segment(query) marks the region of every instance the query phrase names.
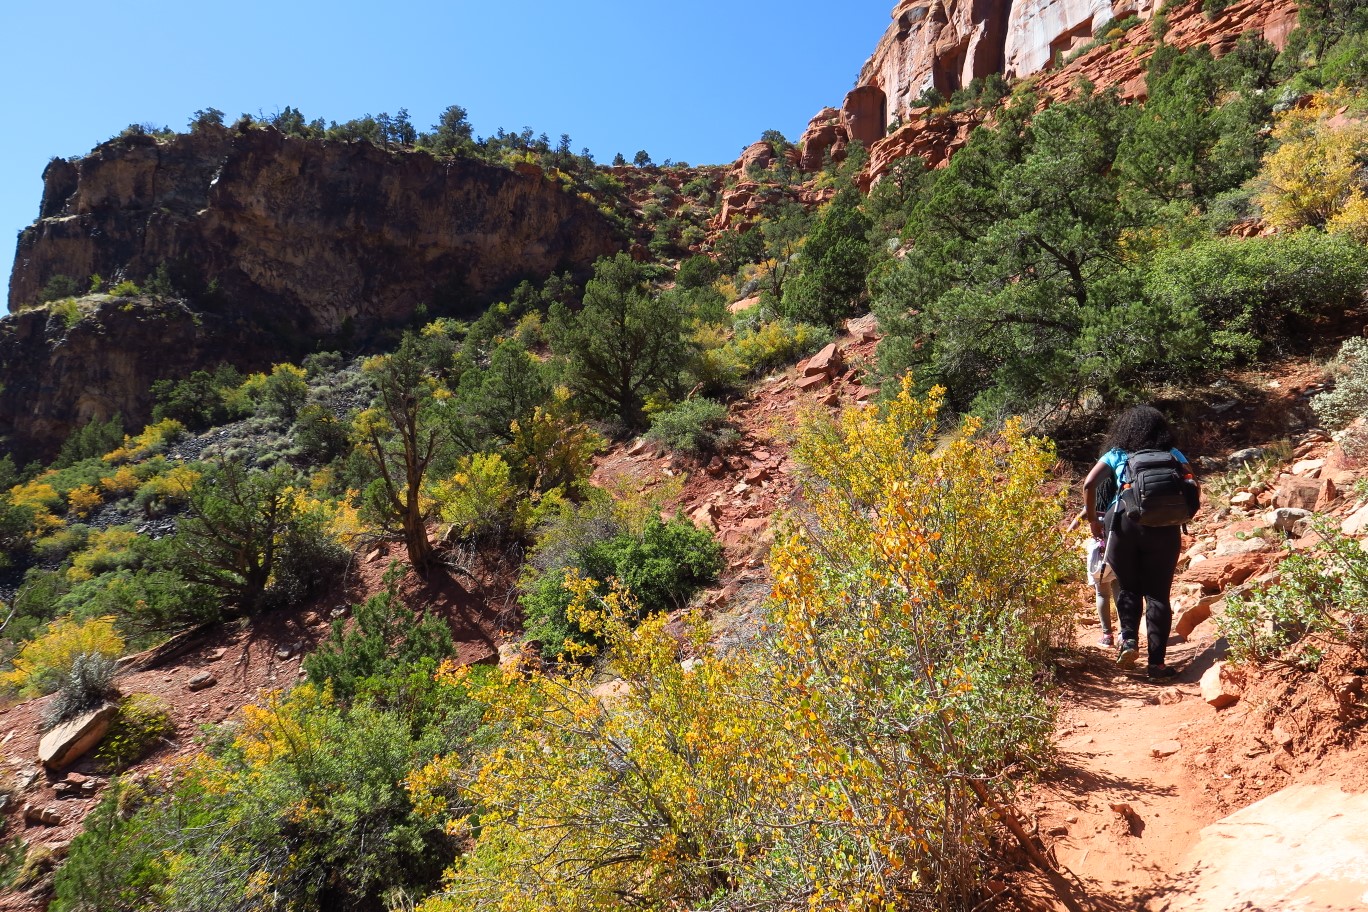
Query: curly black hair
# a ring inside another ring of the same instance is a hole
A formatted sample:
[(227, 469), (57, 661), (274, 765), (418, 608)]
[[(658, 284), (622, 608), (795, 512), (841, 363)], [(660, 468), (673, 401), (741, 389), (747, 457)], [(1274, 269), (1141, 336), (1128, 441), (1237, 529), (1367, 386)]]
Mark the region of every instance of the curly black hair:
[(1174, 446), (1174, 440), (1168, 421), (1159, 410), (1151, 406), (1144, 405), (1131, 408), (1119, 415), (1113, 420), (1102, 448), (1102, 454), (1115, 449), (1131, 452), (1146, 449), (1168, 450)]

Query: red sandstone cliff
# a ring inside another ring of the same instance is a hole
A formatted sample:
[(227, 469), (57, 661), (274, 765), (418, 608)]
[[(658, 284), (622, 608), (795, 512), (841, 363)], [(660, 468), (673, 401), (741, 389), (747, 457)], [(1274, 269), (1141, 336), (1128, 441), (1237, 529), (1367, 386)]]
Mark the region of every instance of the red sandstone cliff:
[[(838, 159), (849, 140), (859, 139), (870, 149), (869, 179), (877, 179), (895, 159), (918, 154), (936, 167), (964, 142), (976, 119), (972, 114), (941, 116), (911, 106), (928, 87), (947, 96), (977, 78), (998, 72), (1009, 78), (1038, 77), (1036, 89), (1043, 97), (1066, 98), (1081, 77), (1101, 88), (1118, 86), (1126, 98), (1144, 98), (1143, 72), (1153, 45), (1148, 26), (1134, 27), (1051, 72), (1046, 70), (1058, 52), (1067, 55), (1093, 40), (1094, 33), (1109, 21), (1133, 15), (1147, 21), (1153, 13), (1154, 0), (901, 0), (893, 9), (892, 22), (839, 111), (827, 108), (814, 119), (800, 141), (803, 170), (818, 170), (829, 149)], [(1252, 31), (1280, 48), (1296, 22), (1296, 0), (1241, 0), (1208, 18), (1198, 0), (1190, 0), (1169, 7), (1165, 40), (1181, 49), (1206, 44), (1218, 55), (1231, 49), (1240, 35)]]

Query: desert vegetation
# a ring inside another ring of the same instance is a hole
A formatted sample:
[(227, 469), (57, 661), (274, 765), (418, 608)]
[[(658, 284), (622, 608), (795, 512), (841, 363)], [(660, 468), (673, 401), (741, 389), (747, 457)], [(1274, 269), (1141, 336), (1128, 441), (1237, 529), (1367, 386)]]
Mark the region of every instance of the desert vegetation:
[[(326, 125), (290, 108), (236, 126), (540, 168), (569, 192), (586, 194), (638, 237), (640, 252), (601, 259), (584, 282), (563, 274), (521, 286), (472, 321), (421, 320), (384, 351), (325, 353), (246, 375), (225, 363), (156, 384), (153, 422), (135, 431), (114, 415), (76, 429), (51, 464), (0, 463), (0, 556), (9, 586), (0, 633), (1, 683), (15, 700), (53, 694), (53, 724), (110, 702), (118, 718), (95, 759), (116, 778), (173, 737), (166, 704), (146, 693), (119, 694), (114, 660), (201, 624), (250, 624), (319, 601), (357, 557), (385, 541), (401, 553), (379, 590), (341, 615), (296, 682), (210, 729), (191, 759), (114, 780), (52, 879), (52, 909), (718, 910), (983, 908), (986, 858), (1005, 847), (1047, 865), (1014, 810), (1017, 796), (1052, 759), (1051, 661), (1076, 622), (1053, 435), (1086, 409), (1107, 410), (1306, 347), (1310, 337), (1339, 339), (1368, 288), (1367, 107), (1362, 9), (1310, 3), (1285, 51), (1247, 35), (1226, 57), (1155, 43), (1143, 106), (1084, 84), (1066, 101), (992, 78), (922, 104), (946, 114), (978, 106), (995, 112), (943, 169), (905, 160), (864, 195), (861, 149), (813, 178), (826, 202), (810, 209), (795, 202), (783, 135), (765, 134), (779, 160), (755, 225), (705, 233), (719, 188), (709, 176), (635, 155), (648, 200), (629, 196), (623, 172), (529, 131), (476, 138), (458, 105), (421, 133), (405, 111)], [(879, 401), (790, 429), (800, 497), (777, 523), (762, 624), (743, 644), (720, 649), (696, 598), (726, 567), (717, 537), (670, 508), (670, 494), (592, 485), (596, 456), (637, 438), (691, 473), (725, 457), (737, 438), (728, 407), (756, 382), (823, 347), (849, 318), (873, 311), (881, 328)], [(1235, 660), (1313, 670), (1330, 648), (1364, 652), (1365, 560), (1357, 544), (1327, 530), (1325, 552), (1289, 559), (1278, 584), (1231, 600), (1224, 627)], [(463, 665), (449, 625), (406, 604), (402, 580), (469, 575), (472, 553), (506, 560), (518, 656), (496, 668)], [(1311, 404), (1331, 430), (1364, 415), (1368, 366), (1362, 339), (1349, 340), (1331, 367), (1339, 381)], [(154, 276), (137, 284), (52, 280), (41, 305), (60, 321), (81, 320), (81, 293), (173, 293)], [(196, 111), (191, 130), (225, 129), (223, 111)], [(1137, 26), (1127, 18), (1098, 30), (1099, 47)], [(14, 876), (21, 847), (10, 847), (0, 864)]]

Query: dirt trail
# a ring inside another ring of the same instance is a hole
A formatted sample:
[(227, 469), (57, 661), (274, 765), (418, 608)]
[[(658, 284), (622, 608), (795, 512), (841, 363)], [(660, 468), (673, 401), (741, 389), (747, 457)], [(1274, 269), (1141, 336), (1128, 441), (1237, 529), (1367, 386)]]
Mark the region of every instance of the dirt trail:
[(1056, 859), (1081, 879), (1085, 892), (1104, 908), (1135, 908), (1155, 892), (1155, 883), (1174, 870), (1207, 824), (1225, 815), (1202, 782), (1194, 778), (1184, 761), (1203, 749), (1214, 712), (1201, 698), (1197, 684), (1202, 674), (1219, 658), (1219, 651), (1208, 637), (1172, 646), (1167, 661), (1181, 669), (1176, 680), (1160, 685), (1149, 682), (1142, 672), (1118, 670), (1111, 649), (1096, 648), (1097, 627), (1081, 630), (1083, 651), (1075, 666), (1062, 670), (1064, 687), (1058, 733), (1060, 769), (1034, 807), (1042, 837), (1052, 846)]
[[(1118, 670), (1112, 649), (1098, 648), (1096, 625), (1079, 629), (1079, 654), (1064, 660), (1058, 736), (1059, 768), (1035, 794), (1031, 810), (1042, 839), (1074, 880), (1076, 908), (1099, 910), (1315, 910), (1322, 912), (1368, 908), (1368, 834), (1341, 846), (1349, 855), (1333, 859), (1306, 835), (1336, 823), (1348, 791), (1355, 802), (1368, 799), (1368, 751), (1334, 721), (1311, 681), (1273, 675), (1251, 685), (1240, 704), (1218, 712), (1202, 698), (1199, 682), (1206, 671), (1224, 658), (1225, 644), (1208, 621), (1185, 642), (1171, 642), (1167, 661), (1181, 670), (1173, 682), (1152, 683), (1140, 672)], [(1258, 883), (1276, 874), (1283, 863), (1297, 872), (1297, 882), (1257, 893)], [(1269, 806), (1262, 818), (1242, 824), (1233, 812), (1259, 817), (1254, 805), (1264, 799)], [(1057, 899), (1034, 907), (1067, 908), (1069, 903)], [(1284, 809), (1289, 802), (1305, 809), (1295, 814)]]

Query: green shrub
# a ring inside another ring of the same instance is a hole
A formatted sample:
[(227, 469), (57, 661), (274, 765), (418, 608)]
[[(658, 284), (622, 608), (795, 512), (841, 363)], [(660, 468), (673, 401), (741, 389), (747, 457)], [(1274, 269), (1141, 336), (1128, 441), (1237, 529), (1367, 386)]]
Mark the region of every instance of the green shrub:
[(430, 673), (444, 659), (454, 654), (455, 650), (450, 630), (445, 621), (435, 614), (426, 614), (421, 619), (403, 602), (398, 589), (405, 567), (394, 563), (385, 576), (386, 590), (370, 598), (354, 609), (354, 621), (349, 625), (345, 619), (335, 620), (328, 640), (304, 659), (303, 667), (310, 681), (321, 686), (328, 684), (339, 699), (350, 700), (368, 681), (393, 675), (404, 669), (426, 668)]
[(141, 288), (133, 281), (125, 279), (119, 282), (109, 290), (110, 294), (117, 297), (130, 297), (140, 295), (142, 292)]
[(162, 698), (146, 693), (134, 693), (126, 696), (119, 703), (118, 714), (113, 721), (108, 732), (95, 751), (95, 757), (110, 773), (120, 772), (151, 753), (158, 745), (175, 734), (175, 726), (170, 714), (170, 704)]
[(810, 324), (785, 320), (775, 320), (763, 323), (753, 328), (742, 325), (733, 340), (723, 347), (720, 356), (736, 363), (745, 375), (756, 377), (788, 365), (820, 348), (832, 339), (831, 330)]
[(565, 616), (573, 598), (564, 585), (567, 571), (573, 569), (600, 583), (600, 592), (607, 592), (612, 579), (628, 590), (644, 615), (683, 606), (698, 588), (714, 579), (722, 567), (721, 547), (709, 533), (680, 518), (666, 522), (655, 516), (648, 519), (640, 534), (625, 532), (588, 541), (540, 572), (534, 570), (524, 582), (521, 600), (525, 615), (525, 633), (529, 639), (539, 640), (548, 656), (559, 656), (574, 652), (577, 645), (596, 643), (597, 639)]
[(52, 467), (59, 469), (71, 466), (84, 460), (102, 456), (118, 447), (123, 442), (125, 433), (122, 417), (116, 414), (107, 421), (102, 422), (93, 417), (86, 425), (72, 432), (64, 443)]
[(81, 284), (72, 277), (62, 274), (57, 274), (48, 279), (38, 297), (38, 303), (47, 303), (80, 295), (85, 290)]
[(88, 526), (78, 523), (73, 523), (58, 529), (52, 533), (37, 540), (33, 545), (34, 554), (41, 561), (59, 563), (72, 553), (85, 547), (90, 531)]
[(1324, 427), (1331, 429), (1339, 429), (1368, 413), (1368, 339), (1357, 337), (1344, 341), (1331, 367), (1336, 379), (1334, 389), (1315, 395), (1311, 400), (1311, 407)]
[(227, 394), (242, 384), (243, 378), (236, 369), (226, 364), (222, 364), (213, 371), (196, 371), (181, 380), (164, 379), (154, 382), (150, 390), (156, 402), (153, 412), (154, 420), (175, 419), (191, 430), (203, 430), (227, 422), (238, 415), (227, 404)]
[(54, 610), (79, 619), (109, 615), (116, 618), (116, 626), (133, 648), (146, 648), (167, 634), (220, 618), (219, 599), (210, 587), (190, 583), (174, 571), (157, 566), (157, 559), (138, 569), (124, 569), (102, 574), (83, 582), (56, 598)]
[(166, 876), (160, 855), (164, 847), (156, 838), (154, 815), (136, 813), (148, 798), (142, 787), (116, 779), (84, 823), (82, 833), (73, 841), (67, 861), (57, 871), (54, 880), (55, 895), (51, 907), (52, 912), (102, 912), (148, 908), (154, 889)]
[(113, 682), (117, 661), (111, 656), (97, 652), (88, 652), (76, 655), (61, 679), (57, 692), (45, 709), (43, 720), (45, 728), (51, 728), (98, 707), (107, 701), (114, 693)]
[[(58, 912), (162, 908), (187, 909), (285, 909), (307, 912), (335, 909), (382, 910), (381, 896), (398, 889), (421, 897), (439, 887), (441, 870), (456, 856), (458, 843), (444, 832), (442, 822), (421, 814), (407, 788), (408, 777), (441, 755), (459, 763), (478, 729), (482, 708), (470, 701), (464, 688), (437, 685), (430, 674), (397, 677), (383, 688), (387, 699), (364, 699), (351, 706), (337, 701), (327, 688), (305, 683), (261, 706), (245, 706), (239, 727), (217, 733), (203, 761), (141, 785), (117, 781), (89, 818), (56, 879), (54, 909)], [(465, 804), (449, 789), (439, 787), (437, 797), (460, 810)]]
[(1145, 283), (1146, 298), (1176, 311), (1194, 309), (1209, 330), (1212, 348), (1228, 357), (1245, 358), (1257, 356), (1266, 346), (1275, 348), (1288, 341), (1297, 325), (1320, 318), (1342, 318), (1346, 311), (1361, 308), (1368, 275), (1368, 249), (1346, 237), (1307, 230), (1264, 238), (1243, 239), (1223, 238), (1203, 242), (1186, 249), (1168, 249), (1156, 254)]
[(1318, 529), (1325, 543), (1319, 553), (1294, 552), (1279, 564), (1279, 581), (1271, 586), (1228, 598), (1226, 612), (1218, 621), (1218, 629), (1229, 642), (1231, 655), (1236, 662), (1276, 663), (1305, 668), (1317, 668), (1327, 649), (1334, 646), (1351, 648), (1363, 658), (1368, 658), (1368, 555), (1355, 540), (1323, 526)]
[(728, 420), (726, 405), (703, 397), (683, 401), (653, 416), (648, 438), (676, 451), (697, 455), (725, 450), (738, 439), (738, 433)]

